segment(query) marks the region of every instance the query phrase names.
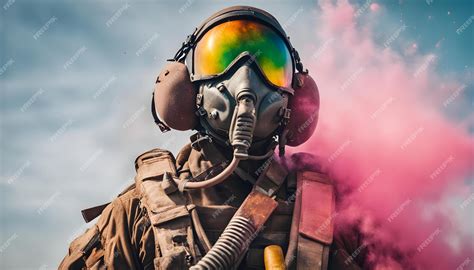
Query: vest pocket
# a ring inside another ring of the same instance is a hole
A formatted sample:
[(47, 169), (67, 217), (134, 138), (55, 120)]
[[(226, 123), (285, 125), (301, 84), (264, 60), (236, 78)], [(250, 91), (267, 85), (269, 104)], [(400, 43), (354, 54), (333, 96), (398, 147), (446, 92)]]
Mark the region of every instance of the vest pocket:
[(170, 250), (168, 250), (167, 255), (162, 256), (154, 259), (155, 269), (185, 269), (189, 268), (190, 264), (189, 266), (186, 259), (187, 253), (187, 252), (183, 246), (178, 246), (174, 247)]

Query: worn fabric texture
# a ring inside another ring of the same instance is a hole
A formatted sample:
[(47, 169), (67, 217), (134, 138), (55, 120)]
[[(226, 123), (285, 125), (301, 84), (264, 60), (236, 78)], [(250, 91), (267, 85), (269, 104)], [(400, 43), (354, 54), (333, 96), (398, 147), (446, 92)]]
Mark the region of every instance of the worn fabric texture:
[[(134, 184), (127, 189), (104, 209), (96, 224), (89, 229), (71, 243), (67, 254), (60, 264), (59, 269), (155, 269), (155, 257), (161, 257), (155, 253), (157, 249), (150, 220), (141, 200), (141, 194)], [(211, 244), (215, 242), (224, 229), (234, 213), (252, 189), (252, 183), (241, 179), (250, 176), (256, 177), (261, 173), (266, 161), (243, 162), (240, 167), (243, 172), (235, 173), (222, 183), (210, 188), (190, 191), (186, 194), (190, 203), (196, 205), (196, 210), (205, 232)], [(288, 245), (293, 207), (292, 197), (295, 191), (291, 184), (284, 184), (277, 195), (278, 207), (267, 222), (263, 230), (251, 245), (239, 268), (244, 269), (264, 269), (263, 250), (269, 244), (279, 244), (285, 253)], [(183, 148), (176, 158), (176, 167), (179, 178), (183, 179), (191, 176), (202, 179), (208, 179), (222, 171), (222, 163), (228, 160), (214, 145), (204, 143), (195, 149), (188, 145)], [(364, 264), (364, 253), (359, 254), (358, 249), (362, 244), (362, 240), (355, 231), (340, 230), (335, 236), (330, 250), (329, 269), (357, 269)], [(178, 269), (182, 267), (175, 265), (161, 269)], [(357, 256), (352, 257), (357, 252)]]

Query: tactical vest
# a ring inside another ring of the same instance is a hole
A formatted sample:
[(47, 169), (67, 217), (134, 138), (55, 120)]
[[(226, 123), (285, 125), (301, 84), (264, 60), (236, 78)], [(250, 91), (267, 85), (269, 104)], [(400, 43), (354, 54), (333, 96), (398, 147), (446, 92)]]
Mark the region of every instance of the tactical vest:
[[(136, 171), (135, 184), (140, 193), (140, 200), (146, 209), (153, 230), (155, 242), (155, 269), (186, 269), (195, 264), (207, 253), (220, 236), (237, 209), (229, 205), (202, 206), (191, 204), (189, 194), (180, 191), (170, 177), (178, 177), (174, 157), (169, 151), (154, 149), (137, 157), (135, 164)], [(239, 269), (263, 269), (263, 248), (269, 245), (276, 244), (282, 247), (286, 255), (285, 261), (288, 269), (327, 269), (329, 250), (333, 236), (334, 189), (327, 176), (316, 172), (304, 171), (289, 174), (278, 162), (272, 160), (260, 177), (268, 188), (279, 188), (284, 182), (289, 189), (294, 191), (293, 195), (285, 200), (278, 200), (278, 206), (265, 224), (264, 228), (250, 246)], [(99, 215), (104, 206), (83, 210), (83, 217), (88, 221)]]

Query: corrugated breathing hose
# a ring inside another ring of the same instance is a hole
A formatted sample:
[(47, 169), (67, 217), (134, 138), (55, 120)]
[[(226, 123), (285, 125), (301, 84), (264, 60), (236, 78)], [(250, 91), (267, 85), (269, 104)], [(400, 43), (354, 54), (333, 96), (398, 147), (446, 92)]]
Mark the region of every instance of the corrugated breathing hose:
[(194, 266), (189, 269), (195, 270), (202, 270), (207, 269), (211, 270), (226, 269), (231, 269), (235, 267), (240, 258), (241, 254), (245, 252), (252, 241), (256, 236), (256, 230), (250, 220), (241, 216), (234, 216), (229, 223), (220, 237), (208, 253)]

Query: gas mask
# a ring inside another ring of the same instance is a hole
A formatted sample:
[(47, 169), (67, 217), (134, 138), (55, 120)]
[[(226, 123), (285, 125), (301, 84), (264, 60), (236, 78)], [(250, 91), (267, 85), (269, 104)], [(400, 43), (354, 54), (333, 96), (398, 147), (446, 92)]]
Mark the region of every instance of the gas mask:
[(238, 118), (239, 113), (238, 109), (242, 100), (246, 102), (251, 102), (254, 112), (251, 120), (254, 126), (252, 135), (252, 144), (264, 143), (272, 139), (279, 127), (287, 110), (288, 100), (288, 94), (282, 91), (275, 90), (272, 86), (265, 82), (265, 78), (261, 71), (253, 60), (249, 54), (245, 53), (229, 70), (225, 75), (209, 80), (202, 82), (199, 87), (198, 99), (200, 99), (198, 113), (201, 117), (199, 118), (200, 124), (204, 129), (205, 133), (209, 134), (213, 139), (225, 144), (235, 138), (239, 130), (235, 130), (242, 120)]
[[(280, 156), (284, 154), (285, 145), (296, 146), (305, 142), (313, 133), (316, 127), (319, 109), (319, 93), (314, 81), (303, 67), (297, 52), (292, 46), (283, 29), (274, 17), (262, 10), (248, 7), (233, 7), (214, 14), (193, 32), (183, 44), (173, 59), (169, 61), (157, 78), (152, 103), (152, 111), (155, 121), (162, 131), (195, 129), (214, 142), (233, 148), (233, 160), (221, 174), (224, 179), (236, 168), (240, 160), (249, 159), (263, 159), (273, 155), (273, 149), (260, 156), (249, 155), (249, 149), (255, 144), (278, 140)], [(211, 180), (181, 184), (182, 188), (205, 187), (221, 182)]]

